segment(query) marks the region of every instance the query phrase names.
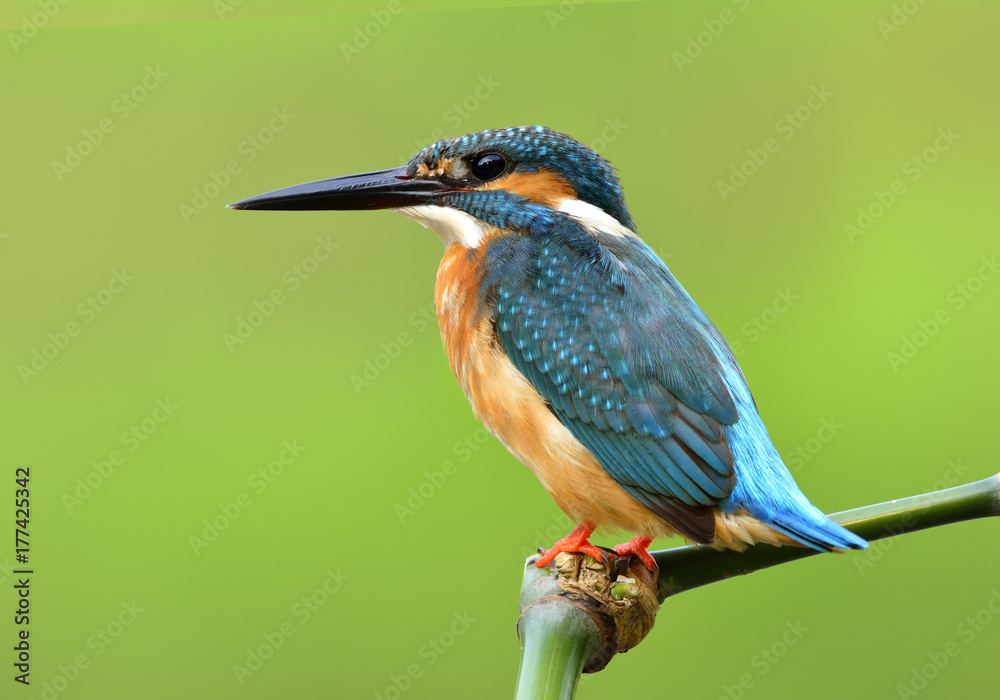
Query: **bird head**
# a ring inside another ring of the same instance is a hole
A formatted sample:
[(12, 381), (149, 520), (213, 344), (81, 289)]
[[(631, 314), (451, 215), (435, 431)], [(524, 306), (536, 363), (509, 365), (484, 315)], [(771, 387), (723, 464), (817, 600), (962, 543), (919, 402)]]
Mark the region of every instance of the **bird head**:
[(530, 233), (562, 213), (631, 232), (635, 228), (627, 209), (620, 184), (611, 165), (591, 149), (567, 135), (541, 126), (529, 126), (483, 131), (436, 142), (421, 150), (403, 167), (317, 181), (273, 191), (229, 205), (236, 209), (303, 210), (347, 210), (392, 209), (434, 230), (447, 246), (455, 242), (474, 249), (491, 227)]

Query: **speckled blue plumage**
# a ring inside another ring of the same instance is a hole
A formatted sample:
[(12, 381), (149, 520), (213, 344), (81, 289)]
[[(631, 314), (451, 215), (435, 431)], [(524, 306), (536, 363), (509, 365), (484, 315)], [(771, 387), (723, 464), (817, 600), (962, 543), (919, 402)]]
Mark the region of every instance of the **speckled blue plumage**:
[[(832, 522), (803, 496), (772, 444), (737, 362), (724, 338), (649, 247), (638, 238), (587, 229), (574, 218), (501, 189), (454, 193), (445, 202), (509, 233), (472, 252), (483, 274), (478, 301), (494, 322), (497, 341), (513, 363), (545, 399), (556, 416), (628, 494), (695, 541), (711, 542), (715, 527), (713, 507), (732, 514), (741, 509), (805, 545), (818, 549), (863, 548), (866, 542)], [(413, 162), (498, 149), (523, 168), (549, 168), (571, 183), (579, 198), (600, 208), (634, 231), (619, 184), (610, 165), (574, 139), (538, 126), (471, 134), (429, 146)]]

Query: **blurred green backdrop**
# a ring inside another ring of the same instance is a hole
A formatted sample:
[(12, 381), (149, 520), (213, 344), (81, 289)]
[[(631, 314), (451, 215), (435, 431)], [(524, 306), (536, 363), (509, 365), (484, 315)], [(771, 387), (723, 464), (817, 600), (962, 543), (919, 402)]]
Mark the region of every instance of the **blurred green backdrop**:
[[(571, 527), (530, 474), (480, 429), (448, 370), (433, 317), (432, 288), (441, 246), (431, 233), (392, 213), (254, 213), (225, 210), (224, 203), (301, 181), (399, 165), (430, 140), (491, 127), (539, 123), (568, 132), (610, 158), (619, 169), (638, 228), (735, 346), (773, 438), (814, 503), (832, 512), (995, 474), (1000, 307), (997, 92), (999, 6), (992, 2), (709, 3), (391, 0), (386, 2), (76, 2), (7, 0), (2, 11), (4, 111), (0, 206), (0, 415), (5, 521), (11, 529), (14, 467), (32, 468), (32, 686), (12, 682), (13, 616), (2, 615), (3, 698), (504, 698), (511, 694), (517, 669), (516, 604), (523, 557)], [(860, 554), (818, 557), (671, 599), (646, 642), (582, 684), (581, 699), (617, 695), (682, 698), (996, 697), (1000, 624), (991, 624), (1000, 578), (997, 523), (977, 522), (907, 536)], [(0, 555), (5, 610), (15, 607), (12, 542)]]

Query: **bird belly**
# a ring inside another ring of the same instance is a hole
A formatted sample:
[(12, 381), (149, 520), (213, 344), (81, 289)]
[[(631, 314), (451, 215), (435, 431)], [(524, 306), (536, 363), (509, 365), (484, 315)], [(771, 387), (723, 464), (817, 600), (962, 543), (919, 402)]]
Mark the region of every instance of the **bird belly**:
[[(438, 322), (453, 373), (481, 423), (521, 462), (533, 472), (559, 507), (576, 522), (589, 521), (604, 529), (621, 530), (653, 537), (678, 534), (667, 522), (629, 496), (605, 470), (585, 446), (560, 422), (538, 391), (512, 363), (496, 339), (492, 316), (480, 297), (480, 254), (455, 242), (446, 251), (438, 271), (435, 293)], [(731, 514), (715, 509), (716, 533), (714, 547), (741, 550), (752, 543), (796, 544), (742, 509)], [(496, 230), (489, 235), (504, 235)]]
[(668, 524), (629, 496), (605, 471), (593, 456), (556, 417), (540, 394), (512, 363), (497, 341), (492, 319), (479, 298), (479, 274), (475, 253), (455, 243), (446, 252), (438, 272), (435, 296), (439, 324), (453, 373), (481, 422), (513, 455), (533, 472), (560, 508), (578, 523), (587, 520), (604, 527), (657, 536), (675, 532)]
[(658, 535), (673, 531), (663, 520), (630, 497), (604, 470), (596, 459), (554, 415), (543, 398), (512, 363), (497, 343), (491, 342), (492, 324), (483, 323), (466, 337), (472, 342), (466, 346), (463, 363), (452, 368), (478, 419), (515, 457), (532, 471), (559, 507), (576, 522), (589, 521), (604, 527)]

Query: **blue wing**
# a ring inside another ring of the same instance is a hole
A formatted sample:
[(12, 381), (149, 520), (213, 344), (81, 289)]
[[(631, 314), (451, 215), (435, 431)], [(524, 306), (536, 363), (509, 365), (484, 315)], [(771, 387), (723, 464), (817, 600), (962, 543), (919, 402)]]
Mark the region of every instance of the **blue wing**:
[(628, 494), (695, 541), (710, 542), (714, 536), (713, 506), (729, 495), (735, 486), (733, 458), (721, 428), (739, 419), (711, 334), (726, 348), (725, 341), (653, 252), (639, 240), (598, 242), (569, 220), (542, 237), (513, 236), (486, 252), (494, 259), (491, 293), (495, 294), (497, 339), (505, 352), (550, 405), (552, 411)]

